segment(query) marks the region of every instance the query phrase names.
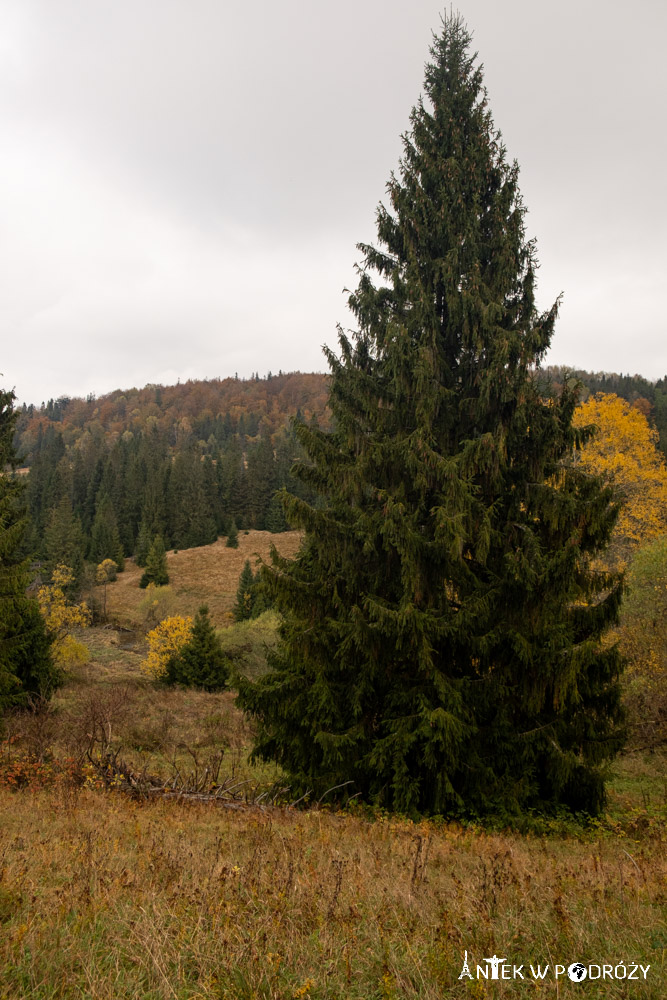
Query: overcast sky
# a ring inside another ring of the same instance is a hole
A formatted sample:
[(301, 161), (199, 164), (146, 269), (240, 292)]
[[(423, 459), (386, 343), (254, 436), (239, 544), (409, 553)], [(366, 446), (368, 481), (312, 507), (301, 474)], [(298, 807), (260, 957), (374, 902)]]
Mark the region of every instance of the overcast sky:
[[(353, 284), (358, 241), (374, 241), (375, 210), (400, 154), (400, 136), (421, 90), (432, 30), (438, 29), (442, 5), (425, 0), (253, 0), (0, 0), (0, 387), (14, 387), (19, 400), (37, 402), (61, 395), (84, 395), (158, 382), (283, 370), (325, 371), (322, 343), (336, 346), (336, 324), (353, 325), (342, 289)], [(666, 267), (665, 126), (667, 4), (662, 0), (566, 0), (548, 5), (529, 0), (462, 0), (459, 8), (475, 38), (496, 125), (501, 128), (510, 158), (518, 159), (529, 235), (537, 238), (540, 263), (538, 298), (543, 309), (563, 290), (561, 314), (548, 361), (660, 377), (667, 373), (667, 331), (663, 301)]]

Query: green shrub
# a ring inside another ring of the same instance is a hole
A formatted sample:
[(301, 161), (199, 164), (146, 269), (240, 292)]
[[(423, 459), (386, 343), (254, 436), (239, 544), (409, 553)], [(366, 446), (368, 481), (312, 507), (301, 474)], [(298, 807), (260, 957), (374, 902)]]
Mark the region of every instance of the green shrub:
[(223, 651), (219, 638), (210, 620), (207, 606), (203, 605), (198, 611), (195, 618), (190, 639), (175, 657), (169, 661), (164, 679), (167, 684), (180, 684), (185, 686), (202, 688), (209, 691), (218, 691), (227, 687), (230, 670), (229, 658)]

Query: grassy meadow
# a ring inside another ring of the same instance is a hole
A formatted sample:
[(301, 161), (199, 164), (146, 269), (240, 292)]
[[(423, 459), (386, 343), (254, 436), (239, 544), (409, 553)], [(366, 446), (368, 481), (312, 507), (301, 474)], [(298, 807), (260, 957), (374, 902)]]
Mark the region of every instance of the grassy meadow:
[[(234, 694), (157, 688), (139, 667), (145, 653), (137, 569), (131, 564), (107, 590), (107, 612), (125, 628), (95, 627), (80, 635), (90, 649), (90, 662), (74, 669), (46, 712), (9, 718), (0, 752), (0, 1000), (297, 1000), (371, 1000), (540, 997), (663, 1000), (667, 993), (667, 774), (665, 756), (633, 754), (617, 761), (605, 817), (586, 828), (562, 821), (532, 825), (530, 831), (494, 831), (453, 823), (418, 821), (362, 810), (330, 812), (325, 804), (293, 809), (278, 769), (248, 762), (252, 729), (235, 706)], [(269, 613), (252, 622), (229, 626), (239, 572), (254, 551), (266, 556), (270, 539), (287, 555), (296, 550), (299, 536), (239, 535), (239, 550), (226, 549), (223, 543), (168, 555), (175, 613), (191, 614), (206, 600), (238, 669), (257, 675), (276, 633), (277, 618)], [(650, 965), (646, 978), (573, 981), (550, 970), (574, 962)], [(494, 953), (523, 968), (524, 980), (459, 979), (465, 951), (472, 969)], [(130, 774), (163, 785), (161, 794), (129, 782)], [(535, 981), (527, 971), (530, 964), (551, 967), (547, 978)], [(224, 791), (216, 800), (196, 798), (212, 786)], [(105, 778), (105, 755), (115, 763)]]
[[(174, 613), (193, 616), (202, 603), (208, 603), (211, 619), (216, 626), (229, 625), (233, 620), (232, 611), (235, 601), (239, 578), (245, 562), (249, 558), (253, 570), (258, 556), (268, 562), (271, 544), (275, 544), (281, 555), (290, 558), (296, 554), (302, 534), (296, 530), (276, 535), (269, 531), (239, 531), (237, 549), (227, 548), (225, 537), (212, 544), (192, 549), (167, 552), (167, 563), (171, 586), (174, 593)], [(126, 568), (114, 584), (107, 587), (107, 615), (120, 624), (132, 627), (144, 623), (138, 607), (146, 593), (138, 587), (143, 571), (131, 559), (126, 561)], [(98, 600), (102, 600), (101, 588), (96, 588)]]

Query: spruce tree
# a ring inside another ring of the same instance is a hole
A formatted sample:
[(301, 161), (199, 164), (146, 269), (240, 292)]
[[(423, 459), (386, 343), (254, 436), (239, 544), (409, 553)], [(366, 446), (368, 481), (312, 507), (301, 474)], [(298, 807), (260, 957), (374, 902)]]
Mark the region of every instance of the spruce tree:
[(238, 531), (235, 520), (232, 520), (230, 525), (226, 543), (226, 547), (234, 548), (238, 548)]
[(25, 485), (21, 478), (11, 475), (18, 463), (13, 443), (16, 415), (13, 409), (14, 394), (10, 391), (0, 391), (0, 712), (9, 707), (27, 704), (32, 696), (49, 696), (60, 681), (60, 674), (52, 660), (49, 639), (36, 601), (25, 594), (29, 581), (28, 564), (21, 556), (22, 541), (27, 524), (25, 513)]
[(205, 478), (205, 465), (201, 460), (199, 450), (192, 447), (176, 452), (170, 475), (167, 506), (169, 517), (169, 534), (174, 548), (188, 548), (209, 544), (217, 539), (217, 529)]
[(253, 573), (249, 560), (246, 560), (242, 571), (240, 575), (233, 614), (236, 621), (242, 621), (256, 618), (272, 607), (271, 600), (266, 587), (259, 574)]
[(390, 206), (377, 209), (377, 245), (359, 245), (365, 259), (350, 304), (359, 326), (352, 340), (340, 333), (341, 356), (327, 352), (331, 370), (330, 401), (335, 430), (330, 434), (300, 423), (295, 430), (310, 459), (297, 470), (300, 481), (319, 491), (319, 504), (284, 495), (288, 521), (306, 532), (297, 560), (275, 559), (264, 574), (284, 619), (279, 646), (269, 659), (271, 671), (256, 683), (241, 681), (240, 703), (259, 723), (254, 755), (281, 763), (295, 789), (322, 791), (351, 781), (332, 797), (353, 793), (398, 811), (478, 815), (560, 805), (596, 812), (604, 800), (604, 767), (622, 743), (618, 652), (600, 639), (618, 614), (621, 578), (594, 571), (591, 559), (607, 545), (617, 512), (609, 490), (570, 460), (586, 433), (571, 426), (577, 391), (568, 383), (556, 399), (547, 400), (535, 372), (551, 340), (558, 303), (541, 315), (535, 307), (535, 244), (526, 238), (516, 163), (510, 163), (488, 109), (481, 69), (470, 50), (470, 35), (458, 16), (446, 16), (432, 46), (422, 98), (413, 110), (398, 174), (387, 184)]
[(270, 501), (265, 521), (265, 529), (272, 533), (278, 533), (286, 531), (288, 526), (285, 517), (282, 505), (278, 496), (274, 494)]
[(145, 567), (151, 545), (151, 540), (149, 528), (145, 519), (142, 519), (138, 533), (135, 551), (135, 564), (140, 567)]
[(235, 621), (241, 621), (253, 618), (253, 590), (255, 583), (255, 576), (250, 565), (250, 561), (246, 560), (242, 571), (240, 575), (236, 596), (236, 602), (233, 609), (233, 613)]
[(99, 565), (104, 559), (112, 559), (117, 565), (120, 572), (124, 570), (124, 555), (112, 502), (109, 496), (101, 495), (98, 499), (91, 535), (90, 558)]
[(57, 564), (64, 564), (71, 568), (74, 574), (73, 591), (79, 591), (84, 569), (84, 538), (79, 519), (74, 516), (71, 503), (68, 497), (63, 497), (59, 504), (50, 512), (44, 533), (44, 548), (47, 561), (47, 571), (49, 576)]
[(169, 579), (165, 549), (162, 537), (158, 535), (153, 542), (147, 556), (145, 570), (140, 580), (140, 588), (145, 589), (150, 582), (158, 586), (163, 586), (169, 583)]
[(246, 526), (261, 529), (267, 528), (266, 519), (272, 496), (277, 486), (276, 477), (276, 466), (273, 448), (267, 429), (263, 425), (261, 438), (253, 447), (248, 450), (247, 467), (248, 500), (244, 517)]
[[(220, 514), (216, 477), (216, 470), (211, 457), (206, 455), (202, 464), (202, 476), (205, 501), (206, 518), (205, 539), (204, 544), (209, 544), (215, 542), (218, 536), (218, 526)], [(213, 446), (217, 452), (217, 443), (212, 438)]]
[(220, 640), (209, 618), (208, 607), (204, 605), (199, 608), (194, 620), (191, 637), (181, 651), (169, 661), (165, 676), (166, 683), (203, 688), (208, 691), (225, 690), (229, 676), (229, 659), (223, 652)]

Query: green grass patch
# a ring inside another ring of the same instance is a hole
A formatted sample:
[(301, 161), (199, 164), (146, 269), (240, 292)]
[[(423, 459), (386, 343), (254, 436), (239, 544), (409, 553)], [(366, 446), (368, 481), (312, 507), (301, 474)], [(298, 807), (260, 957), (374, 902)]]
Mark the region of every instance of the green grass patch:
[(257, 618), (240, 622), (218, 631), (224, 652), (232, 659), (234, 675), (247, 677), (251, 680), (255, 680), (267, 672), (267, 653), (276, 647), (278, 639), (279, 615), (272, 611), (267, 611)]

